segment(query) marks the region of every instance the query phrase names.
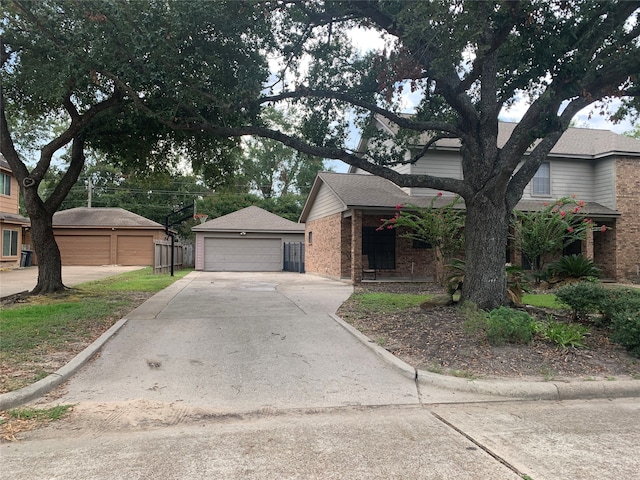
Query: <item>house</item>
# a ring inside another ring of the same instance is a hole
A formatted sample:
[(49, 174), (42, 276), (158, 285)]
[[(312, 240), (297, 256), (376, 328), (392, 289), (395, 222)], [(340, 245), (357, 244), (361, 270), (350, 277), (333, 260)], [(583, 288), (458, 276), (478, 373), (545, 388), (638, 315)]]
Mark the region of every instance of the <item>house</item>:
[(1, 238), (0, 267), (14, 268), (20, 266), (21, 256), (23, 245), (24, 232), (30, 224), (29, 220), (19, 214), (19, 186), (6, 159), (0, 154), (0, 224)]
[(250, 206), (227, 215), (219, 217), (192, 228), (196, 235), (195, 269), (207, 271), (283, 271), (283, 251), (285, 243), (304, 242), (304, 225), (286, 219), (255, 206)]
[[(322, 172), (317, 176), (303, 209), (299, 222), (305, 222), (306, 271), (333, 278), (347, 279), (356, 284), (362, 280), (363, 271), (374, 267), (381, 276), (401, 278), (434, 278), (435, 267), (432, 250), (398, 235), (395, 229), (376, 232), (381, 219), (393, 216), (397, 204), (427, 205), (439, 192), (423, 188), (401, 188), (387, 180), (367, 174), (352, 167), (347, 174)], [(574, 195), (585, 203), (584, 212), (598, 224), (608, 226), (608, 231), (591, 231), (577, 249), (603, 268), (605, 278), (621, 281), (637, 280), (639, 276), (640, 254), (640, 141), (604, 130), (570, 128), (560, 139), (527, 187), (517, 208), (525, 212), (544, 208), (544, 204), (562, 197)], [(439, 140), (417, 163), (397, 166), (398, 172), (415, 174), (426, 173), (433, 175), (461, 178), (462, 172), (459, 141), (452, 139)], [(500, 123), (498, 144), (503, 146), (516, 124)], [(378, 120), (377, 127), (393, 134), (393, 129), (385, 122)], [(516, 264), (522, 263), (512, 250), (506, 259)], [(453, 199), (450, 193), (444, 192), (441, 202)], [(361, 142), (361, 148), (366, 148), (366, 142)], [(363, 266), (363, 256), (368, 264)]]
[(53, 226), (55, 238), (61, 253), (62, 265), (131, 265), (152, 266), (154, 262), (154, 241), (165, 240), (165, 229), (163, 225), (121, 208), (81, 207), (56, 212), (53, 217)]

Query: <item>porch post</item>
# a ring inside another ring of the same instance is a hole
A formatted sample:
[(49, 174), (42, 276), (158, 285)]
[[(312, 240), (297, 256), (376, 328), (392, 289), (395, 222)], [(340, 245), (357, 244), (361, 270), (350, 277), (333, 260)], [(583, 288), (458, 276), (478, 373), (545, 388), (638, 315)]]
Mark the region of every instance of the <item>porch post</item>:
[(353, 210), (351, 220), (351, 279), (353, 284), (360, 284), (362, 280), (362, 210)]
[(585, 239), (582, 243), (581, 254), (582, 252), (583, 257), (594, 260), (594, 244), (593, 229), (589, 227), (586, 231)]

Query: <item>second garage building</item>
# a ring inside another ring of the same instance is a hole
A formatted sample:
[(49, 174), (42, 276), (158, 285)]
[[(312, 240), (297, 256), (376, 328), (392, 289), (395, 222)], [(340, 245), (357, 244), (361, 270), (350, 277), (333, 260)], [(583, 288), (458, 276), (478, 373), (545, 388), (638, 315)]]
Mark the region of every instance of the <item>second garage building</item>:
[(293, 222), (255, 206), (251, 206), (206, 222), (191, 229), (196, 233), (195, 262), (195, 270), (210, 271), (283, 271), (283, 251), (285, 243), (304, 242), (304, 224)]

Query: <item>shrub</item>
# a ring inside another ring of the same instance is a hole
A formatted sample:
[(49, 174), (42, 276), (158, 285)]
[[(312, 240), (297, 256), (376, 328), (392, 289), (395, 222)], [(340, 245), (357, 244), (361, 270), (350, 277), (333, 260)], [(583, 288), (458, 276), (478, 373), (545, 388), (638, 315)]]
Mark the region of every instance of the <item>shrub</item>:
[(640, 312), (640, 290), (635, 288), (621, 287), (608, 289), (608, 295), (601, 305), (600, 311), (602, 312), (604, 324), (609, 324), (617, 313), (628, 311), (634, 312)]
[(640, 310), (632, 310), (618, 312), (614, 314), (612, 321), (612, 332), (611, 339), (624, 347), (636, 356), (640, 357)]
[(562, 323), (549, 320), (547, 324), (540, 329), (539, 333), (544, 337), (556, 344), (564, 348), (571, 346), (572, 347), (585, 347), (584, 340), (585, 336), (589, 334), (589, 328), (585, 326), (577, 324)]
[(531, 342), (533, 333), (533, 321), (529, 314), (525, 312), (516, 310), (503, 306), (489, 312), (486, 321), (486, 331), (487, 339), (491, 345), (502, 345), (505, 343), (520, 343), (527, 344)]
[(556, 297), (560, 302), (569, 306), (572, 309), (574, 321), (581, 318), (586, 318), (589, 313), (593, 313), (600, 312), (608, 297), (608, 290), (599, 283), (583, 282), (560, 287), (556, 292)]
[(564, 256), (550, 264), (548, 268), (548, 274), (550, 277), (569, 278), (581, 279), (591, 277), (600, 277), (602, 273), (601, 269), (596, 266), (592, 260), (577, 254)]

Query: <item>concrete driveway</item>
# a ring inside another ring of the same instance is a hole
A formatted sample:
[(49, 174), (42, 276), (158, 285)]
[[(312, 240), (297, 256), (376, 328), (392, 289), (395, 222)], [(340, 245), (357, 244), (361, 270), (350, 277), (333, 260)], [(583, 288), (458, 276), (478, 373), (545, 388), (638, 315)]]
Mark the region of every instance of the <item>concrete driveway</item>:
[[(72, 286), (81, 283), (116, 275), (130, 271), (145, 268), (141, 266), (131, 266), (107, 265), (105, 266), (62, 266), (62, 273), (63, 283), (67, 286)], [(33, 266), (24, 268), (0, 271), (0, 298), (31, 290), (36, 286), (38, 275), (38, 266)]]
[(415, 382), (381, 360), (337, 323), (330, 316), (352, 292), (352, 286), (314, 276), (291, 273), (223, 273), (193, 272), (144, 304), (129, 315), (128, 322), (106, 346), (98, 357), (67, 383), (67, 393), (57, 401), (65, 403), (94, 402), (117, 402), (143, 399), (167, 404), (178, 402), (195, 407), (215, 408), (220, 411), (252, 411), (268, 408), (306, 408), (361, 405), (416, 404), (419, 400)]

